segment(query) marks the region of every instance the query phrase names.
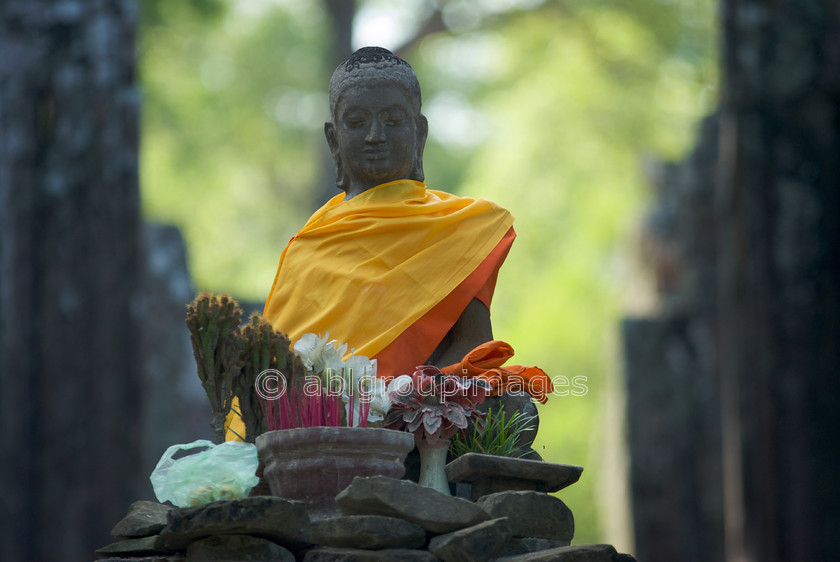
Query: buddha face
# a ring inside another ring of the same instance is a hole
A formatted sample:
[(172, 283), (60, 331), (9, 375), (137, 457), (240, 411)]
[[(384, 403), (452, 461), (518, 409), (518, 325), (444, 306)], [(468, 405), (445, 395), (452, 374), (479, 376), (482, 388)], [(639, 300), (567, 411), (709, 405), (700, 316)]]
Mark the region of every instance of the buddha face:
[(427, 123), (425, 118), (414, 110), (403, 89), (395, 85), (386, 83), (381, 85), (352, 87), (341, 97), (335, 110), (335, 121), (325, 123), (325, 132), (338, 169), (339, 183), (346, 192), (346, 198), (351, 198), (377, 185), (401, 179), (419, 179), (412, 176), (421, 156), (427, 133)]

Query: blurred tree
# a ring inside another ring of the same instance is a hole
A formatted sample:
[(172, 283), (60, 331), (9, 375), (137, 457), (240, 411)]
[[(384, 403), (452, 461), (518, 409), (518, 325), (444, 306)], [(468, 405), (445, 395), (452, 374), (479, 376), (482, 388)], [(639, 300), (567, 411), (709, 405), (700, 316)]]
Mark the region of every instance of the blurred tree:
[(134, 303), (137, 295), (139, 205), (137, 159), (139, 101), (134, 80), (135, 5), (130, 1), (88, 3), (66, 0), (9, 1), (0, 3), (0, 263), (0, 400), (4, 457), (0, 472), (4, 508), (0, 514), (0, 557), (4, 560), (90, 560), (95, 549), (109, 542), (108, 532), (137, 494), (139, 483), (139, 402)]
[(324, 84), (328, 81), (325, 13), (318, 4), (290, 4), (286, 10), (264, 2), (227, 3), (224, 19), (210, 13), (203, 18), (193, 18), (189, 12), (174, 8), (180, 3), (162, 2), (158, 19), (150, 19), (142, 34), (139, 48), (144, 101), (141, 173), (144, 212), (152, 220), (178, 224), (184, 231), (190, 250), (190, 264), (200, 288), (229, 290), (249, 298), (260, 298), (273, 275), (279, 250), (312, 203), (322, 166), (319, 156), (323, 123), (328, 115)]

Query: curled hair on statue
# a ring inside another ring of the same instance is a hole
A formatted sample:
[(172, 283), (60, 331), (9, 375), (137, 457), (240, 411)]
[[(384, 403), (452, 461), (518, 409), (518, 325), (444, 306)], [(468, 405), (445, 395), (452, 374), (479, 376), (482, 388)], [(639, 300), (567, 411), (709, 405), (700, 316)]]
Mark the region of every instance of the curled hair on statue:
[(330, 80), (329, 87), (329, 102), (332, 121), (336, 118), (335, 111), (344, 92), (352, 87), (362, 84), (370, 84), (387, 83), (395, 85), (403, 90), (410, 101), (416, 113), (419, 115), (422, 101), (419, 82), (415, 73), (408, 63), (382, 47), (363, 47), (352, 54), (349, 59), (338, 65)]

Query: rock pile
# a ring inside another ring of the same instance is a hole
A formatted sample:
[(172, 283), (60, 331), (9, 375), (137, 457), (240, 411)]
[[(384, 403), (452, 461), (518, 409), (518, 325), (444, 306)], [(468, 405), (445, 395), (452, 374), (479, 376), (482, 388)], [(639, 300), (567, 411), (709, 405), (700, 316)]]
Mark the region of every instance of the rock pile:
[(356, 479), (335, 498), (343, 516), (311, 521), (303, 503), (272, 496), (260, 496), (187, 508), (175, 508), (152, 502), (135, 502), (124, 519), (113, 528), (112, 535), (121, 540), (97, 550), (102, 562), (141, 562), (231, 560), (262, 560), (320, 562), (351, 561), (521, 561), (631, 562), (634, 557), (618, 553), (609, 545), (568, 546), (575, 533), (572, 511), (558, 498), (536, 491), (505, 491), (484, 496), (476, 502), (444, 495), (409, 481), (376, 476)]

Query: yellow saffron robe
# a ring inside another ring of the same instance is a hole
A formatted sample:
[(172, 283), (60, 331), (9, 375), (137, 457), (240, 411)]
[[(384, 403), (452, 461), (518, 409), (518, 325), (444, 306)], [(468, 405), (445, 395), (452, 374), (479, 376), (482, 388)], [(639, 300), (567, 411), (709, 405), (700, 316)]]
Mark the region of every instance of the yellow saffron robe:
[(426, 188), (422, 182), (400, 180), (375, 187), (349, 200), (336, 196), (315, 213), (283, 251), (271, 291), (265, 306), (264, 315), (276, 329), (287, 334), (293, 343), (305, 333), (330, 334), (330, 338), (347, 343), (356, 355), (374, 356), (457, 287), (492, 251), (512, 226), (513, 218), (508, 211), (487, 200), (461, 197)]

